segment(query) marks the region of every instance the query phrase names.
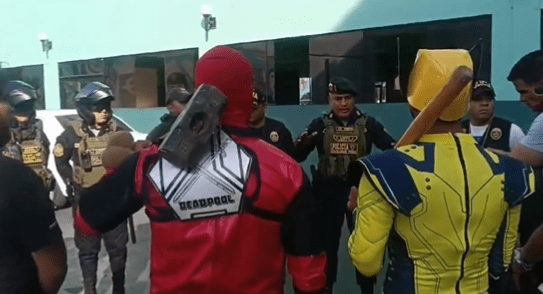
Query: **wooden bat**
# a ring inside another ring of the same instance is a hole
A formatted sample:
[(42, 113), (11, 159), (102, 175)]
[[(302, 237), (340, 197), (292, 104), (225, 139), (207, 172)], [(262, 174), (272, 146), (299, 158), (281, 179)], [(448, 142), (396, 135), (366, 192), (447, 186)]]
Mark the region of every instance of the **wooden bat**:
[(431, 128), (443, 112), (455, 99), (469, 82), (473, 80), (473, 71), (469, 68), (465, 66), (458, 66), (455, 70), (447, 82), (440, 91), (434, 98), (419, 114), (414, 120), (397, 143), (395, 148), (415, 143)]

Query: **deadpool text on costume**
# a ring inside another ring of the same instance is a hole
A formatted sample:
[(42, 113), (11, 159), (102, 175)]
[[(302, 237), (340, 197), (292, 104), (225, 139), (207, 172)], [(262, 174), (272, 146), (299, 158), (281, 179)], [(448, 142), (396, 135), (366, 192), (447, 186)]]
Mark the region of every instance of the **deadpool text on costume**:
[(178, 203), (181, 210), (190, 210), (195, 209), (206, 208), (215, 206), (219, 206), (228, 204), (235, 203), (235, 201), (232, 197), (232, 195), (222, 195), (224, 196), (209, 197), (209, 198), (193, 200)]

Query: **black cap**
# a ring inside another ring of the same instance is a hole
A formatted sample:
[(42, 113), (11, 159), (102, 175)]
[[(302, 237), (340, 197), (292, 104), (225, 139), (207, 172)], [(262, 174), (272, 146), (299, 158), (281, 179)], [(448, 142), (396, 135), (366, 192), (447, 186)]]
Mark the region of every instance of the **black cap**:
[(266, 104), (267, 102), (267, 97), (260, 90), (253, 88), (252, 97), (253, 95), (253, 106), (256, 107), (262, 104)]
[(349, 80), (345, 78), (341, 77), (331, 77), (330, 81), (328, 86), (330, 95), (331, 94), (350, 94), (353, 96), (357, 96), (358, 94), (357, 90), (353, 83)]
[(490, 83), (487, 82), (483, 80), (479, 80), (474, 83), (472, 96), (471, 100), (477, 100), (483, 96), (484, 95), (486, 95), (494, 99), (496, 95), (495, 94), (494, 90)]
[(178, 87), (174, 87), (167, 93), (166, 100), (166, 105), (168, 105), (175, 101), (185, 104), (189, 101), (192, 96), (192, 93), (189, 93), (186, 89)]

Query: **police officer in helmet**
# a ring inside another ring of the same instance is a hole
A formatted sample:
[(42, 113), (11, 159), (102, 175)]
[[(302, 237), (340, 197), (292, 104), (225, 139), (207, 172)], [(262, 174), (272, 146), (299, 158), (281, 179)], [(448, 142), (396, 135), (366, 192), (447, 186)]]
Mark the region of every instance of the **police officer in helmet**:
[(11, 139), (7, 145), (2, 148), (2, 155), (21, 160), (26, 165), (33, 169), (43, 181), (47, 191), (51, 191), (55, 186), (54, 178), (50, 170), (47, 169), (50, 142), (43, 131), (43, 125), (41, 121), (36, 118), (35, 102), (37, 99), (36, 90), (30, 85), (22, 81), (14, 80), (7, 83), (3, 92), (4, 100), (12, 107), (12, 119), (10, 125), (11, 135)]
[[(77, 111), (82, 121), (76, 121), (64, 131), (58, 138), (53, 152), (58, 171), (71, 189), (74, 200), (73, 208), (75, 213), (79, 201), (80, 195), (93, 186), (106, 174), (106, 170), (102, 164), (102, 154), (106, 147), (109, 139), (118, 129), (110, 120), (112, 116), (111, 102), (114, 98), (111, 89), (107, 86), (98, 82), (92, 82), (85, 86), (75, 97)], [(119, 294), (124, 292), (125, 265), (127, 252), (126, 245), (128, 238), (126, 219), (123, 223), (101, 235), (93, 236), (86, 235), (76, 229), (74, 238), (76, 246), (79, 250), (79, 258), (84, 282), (85, 294), (96, 294), (96, 272), (101, 239), (103, 238), (109, 256), (113, 278), (113, 293)], [(73, 170), (70, 164), (71, 159), (73, 163)]]
[[(338, 251), (341, 234), (348, 197), (351, 188), (347, 176), (347, 167), (350, 162), (371, 153), (372, 144), (383, 150), (394, 148), (395, 141), (386, 131), (381, 123), (374, 118), (364, 113), (355, 107), (355, 100), (358, 93), (356, 88), (350, 80), (342, 77), (334, 77), (330, 79), (328, 100), (332, 111), (313, 120), (307, 128), (298, 138), (295, 143), (295, 153), (294, 158), (300, 162), (305, 160), (312, 151), (317, 148), (319, 159), (317, 169), (312, 165), (313, 184), (316, 196), (320, 199), (323, 210), (323, 221), (326, 244), (326, 251), (328, 262), (327, 276), (329, 293), (332, 293), (333, 286), (336, 280), (338, 264)], [(373, 279), (364, 278), (357, 273), (357, 280), (363, 293), (373, 293)], [(352, 217), (348, 215), (347, 219), (349, 223)]]

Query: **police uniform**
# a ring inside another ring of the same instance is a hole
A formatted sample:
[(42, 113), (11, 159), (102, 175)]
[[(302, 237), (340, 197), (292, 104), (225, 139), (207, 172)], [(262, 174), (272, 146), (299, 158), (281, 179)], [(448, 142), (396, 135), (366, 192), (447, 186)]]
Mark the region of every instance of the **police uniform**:
[(33, 169), (42, 180), (48, 192), (54, 188), (54, 178), (51, 171), (47, 167), (50, 143), (46, 135), (43, 130), (41, 121), (34, 118), (27, 128), (23, 129), (17, 126), (10, 128), (11, 132), (11, 140), (2, 149), (2, 153), (4, 156), (20, 160), (26, 165)]
[(294, 146), (291, 132), (287, 128), (283, 123), (274, 119), (266, 117), (264, 126), (260, 128), (253, 128), (252, 130), (255, 136), (260, 138), (266, 142), (274, 146), (288, 154), (292, 156), (294, 153)]
[[(306, 159), (316, 146), (319, 158), (317, 169), (312, 166), (313, 185), (323, 209), (326, 237), (326, 249), (329, 267), (327, 274), (329, 292), (336, 280), (338, 259), (337, 255), (348, 197), (351, 185), (347, 180), (347, 170), (349, 163), (360, 157), (371, 153), (373, 144), (383, 151), (394, 147), (395, 141), (386, 131), (382, 124), (372, 117), (355, 108), (347, 121), (343, 122), (331, 111), (327, 114), (313, 120), (307, 128), (307, 134), (317, 133), (311, 142), (304, 144), (297, 143), (294, 157), (300, 162)], [(351, 82), (343, 78), (332, 78), (329, 87), (329, 92), (340, 94), (357, 94)], [(365, 289), (373, 284), (363, 280), (357, 275), (357, 280)], [(347, 216), (349, 226), (351, 217)]]
[[(486, 127), (483, 134), (475, 134), (471, 128), (470, 120), (468, 119), (462, 121), (462, 125), (466, 133), (472, 133), (479, 144), (486, 148), (491, 148), (510, 152), (514, 146), (519, 143), (524, 134), (521, 129), (510, 121), (499, 117), (493, 116)], [(493, 88), (487, 81), (476, 81), (474, 87), (471, 99), (474, 101), (486, 97), (490, 97), (493, 101), (495, 98), (495, 93)]]
[[(165, 136), (170, 130), (171, 127), (177, 118), (178, 115), (169, 113), (163, 115), (160, 119), (160, 124), (158, 125), (149, 132), (146, 138), (146, 140), (150, 141), (157, 144), (161, 143)], [(172, 89), (167, 93), (166, 104), (168, 106), (174, 102), (177, 102), (183, 105), (187, 104), (192, 96), (192, 93), (187, 92), (184, 88), (179, 88), (177, 87)]]
[(37, 99), (35, 89), (30, 85), (21, 81), (9, 81), (4, 90), (4, 99), (9, 103), (13, 110), (11, 114), (24, 116), (28, 117), (28, 122), (23, 124), (19, 123), (14, 117), (10, 125), (11, 140), (5, 146), (0, 149), (4, 156), (20, 160), (26, 165), (33, 169), (42, 180), (45, 186), (47, 191), (51, 191), (55, 186), (55, 181), (52, 173), (47, 167), (50, 143), (46, 135), (43, 130), (43, 125), (41, 121), (35, 118), (35, 111), (34, 104)]
[[(263, 126), (257, 128), (255, 127), (251, 127), (252, 135), (259, 138), (285, 152), (291, 156), (294, 154), (294, 145), (291, 132), (288, 129), (282, 122), (268, 117), (264, 117), (264, 122)], [(254, 111), (261, 111), (260, 107), (267, 107), (267, 96), (259, 90), (253, 87), (253, 103)]]
[(177, 118), (177, 116), (176, 116), (169, 113), (163, 115), (160, 119), (160, 124), (158, 125), (149, 132), (146, 138), (146, 140), (148, 140), (156, 144), (160, 144), (164, 138), (167, 133), (169, 132), (171, 127)]
[[(107, 173), (106, 169), (102, 164), (102, 154), (106, 147), (109, 139), (118, 129), (111, 121), (105, 125), (98, 131), (90, 129), (86, 121), (76, 121), (64, 130), (57, 140), (53, 152), (57, 169), (62, 178), (73, 188), (74, 205), (72, 206), (75, 212), (77, 208), (80, 196), (97, 183)], [(79, 258), (84, 281), (85, 293), (95, 293), (96, 277), (98, 254), (100, 250), (100, 240), (104, 239), (105, 246), (110, 258), (111, 269), (113, 276), (114, 293), (124, 293), (124, 275), (127, 252), (126, 245), (128, 240), (127, 223), (125, 219), (121, 224), (101, 235), (91, 236), (85, 235), (76, 229), (74, 238), (76, 246), (79, 250)], [(84, 113), (81, 104), (78, 109), (79, 115), (88, 119), (94, 119), (92, 112)], [(97, 91), (101, 91), (100, 87), (108, 87), (96, 82), (99, 86)], [(89, 89), (84, 88), (79, 95)], [(70, 163), (71, 159), (73, 163), (73, 169)]]
[[(479, 138), (476, 138), (479, 144), (486, 148), (490, 148), (507, 151), (507, 152), (511, 151), (510, 143), (511, 127), (513, 123), (511, 121), (497, 117), (493, 117), (485, 132), (483, 136)], [(464, 120), (462, 123), (463, 128), (466, 130), (466, 133), (470, 133), (470, 120)]]
[[(359, 191), (355, 230), (349, 240), (349, 252), (356, 268), (365, 275), (373, 276), (381, 270), (385, 252), (388, 248), (390, 261), (384, 286), (383, 293), (488, 293), (490, 279), (499, 279), (510, 264), (516, 241), (522, 201), (535, 191), (535, 177), (532, 169), (518, 161), (489, 152), (477, 143), (471, 135), (456, 133), (425, 134), (417, 143), (360, 159), (349, 168), (351, 177), (359, 179)], [(410, 80), (408, 99), (410, 106), (420, 111), (435, 97), (454, 70), (461, 65), (472, 68), (472, 62), (468, 52), (464, 50), (420, 50)], [(441, 115), (440, 120), (448, 122), (457, 122), (466, 114), (471, 90), (468, 85)], [(423, 77), (432, 77), (432, 82), (427, 81)]]

